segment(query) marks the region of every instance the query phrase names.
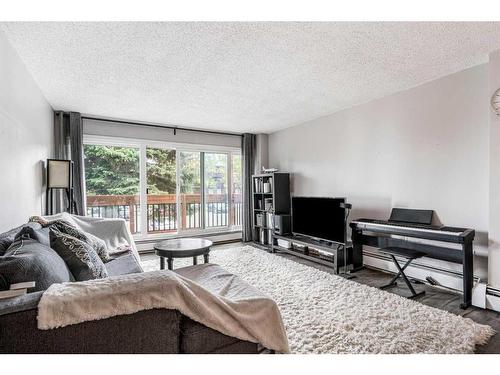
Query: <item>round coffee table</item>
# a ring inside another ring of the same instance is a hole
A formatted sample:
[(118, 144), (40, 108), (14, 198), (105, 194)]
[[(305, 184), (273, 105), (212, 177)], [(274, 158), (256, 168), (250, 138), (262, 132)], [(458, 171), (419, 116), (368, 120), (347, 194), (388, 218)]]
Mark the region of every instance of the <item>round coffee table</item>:
[(156, 255), (160, 256), (160, 269), (165, 269), (165, 257), (167, 260), (169, 270), (173, 270), (173, 259), (178, 258), (193, 257), (193, 265), (197, 265), (197, 256), (203, 255), (205, 264), (209, 262), (209, 257), (210, 247), (214, 244), (210, 240), (199, 238), (182, 238), (178, 239), (174, 239), (166, 240), (156, 243), (154, 247)]

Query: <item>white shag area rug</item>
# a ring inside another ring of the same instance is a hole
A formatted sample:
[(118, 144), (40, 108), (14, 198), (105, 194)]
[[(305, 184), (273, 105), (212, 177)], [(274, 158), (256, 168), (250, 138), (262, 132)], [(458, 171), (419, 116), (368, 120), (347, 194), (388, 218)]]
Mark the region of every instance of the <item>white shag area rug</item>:
[[(266, 252), (250, 246), (216, 250), (210, 252), (210, 262), (218, 264), (237, 275), (273, 298), (280, 308), (287, 333), (292, 353), (473, 353), (476, 345), (485, 344), (495, 332), (490, 326), (477, 324), (473, 321), (375, 288), (360, 284)], [(146, 271), (159, 270), (159, 259), (141, 262)], [(174, 269), (192, 264), (192, 258), (174, 259)]]

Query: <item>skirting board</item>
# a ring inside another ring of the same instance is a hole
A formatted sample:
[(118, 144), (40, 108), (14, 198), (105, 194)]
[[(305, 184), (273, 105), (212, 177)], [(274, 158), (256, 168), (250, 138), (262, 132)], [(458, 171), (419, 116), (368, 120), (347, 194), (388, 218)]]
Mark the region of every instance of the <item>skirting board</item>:
[(486, 308), (491, 310), (500, 311), (500, 290), (499, 290), (495, 288), (487, 287), (486, 290), (486, 297), (485, 295), (486, 303)]
[[(423, 265), (418, 265), (414, 266), (410, 265), (404, 272), (410, 277), (427, 283), (426, 277), (430, 276), (437, 281), (439, 286), (461, 292), (463, 289), (461, 275), (449, 271), (430, 268)], [(363, 261), (365, 266), (391, 272), (396, 274), (397, 270), (391, 259), (380, 254), (372, 253), (367, 251), (363, 251)], [(486, 293), (486, 284), (478, 282), (475, 280), (473, 289), (472, 300), (472, 305), (482, 308), (487, 308)], [(490, 308), (500, 312), (500, 297), (497, 297), (499, 301), (497, 308)]]

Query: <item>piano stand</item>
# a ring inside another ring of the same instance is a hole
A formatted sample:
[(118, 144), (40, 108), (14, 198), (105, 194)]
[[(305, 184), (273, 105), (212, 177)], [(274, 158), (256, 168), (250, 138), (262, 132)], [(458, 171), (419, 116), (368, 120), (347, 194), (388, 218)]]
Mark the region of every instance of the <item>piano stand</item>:
[[(380, 249), (380, 251), (389, 255), (392, 259), (395, 265), (398, 270), (398, 272), (388, 284), (379, 287), (379, 289), (385, 289), (397, 285), (397, 280), (400, 276), (406, 284), (412, 295), (406, 298), (414, 298), (425, 294), (425, 291), (419, 292), (417, 293), (413, 287), (410, 281), (405, 274), (404, 271), (410, 264), (414, 259), (422, 258), (425, 254), (421, 252), (409, 249), (402, 248), (396, 247), (389, 247)], [(401, 267), (395, 256), (396, 255), (407, 259), (406, 263)]]
[[(353, 250), (353, 254), (361, 254), (360, 259), (362, 259), (363, 245), (381, 249), (394, 247), (417, 251), (421, 252), (427, 257), (455, 263), (462, 266), (463, 298), (460, 308), (465, 309), (471, 305), (474, 280), (473, 267), (473, 242), (475, 235), (475, 230), (466, 228), (442, 227), (429, 226), (426, 230), (426, 227), (414, 227), (406, 223), (401, 224), (388, 221), (382, 221), (370, 219), (359, 219), (351, 221)], [(440, 245), (451, 243), (460, 245), (461, 248)], [(426, 243), (411, 240), (414, 238), (428, 240)]]

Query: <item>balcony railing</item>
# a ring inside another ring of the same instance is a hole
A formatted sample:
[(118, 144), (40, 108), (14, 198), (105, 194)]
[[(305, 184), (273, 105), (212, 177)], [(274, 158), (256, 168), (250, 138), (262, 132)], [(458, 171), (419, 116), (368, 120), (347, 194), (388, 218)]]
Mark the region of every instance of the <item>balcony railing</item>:
[[(123, 218), (129, 223), (130, 231), (136, 234), (140, 229), (140, 200), (139, 195), (96, 195), (87, 197), (87, 215), (92, 217), (113, 218)], [(147, 199), (147, 223), (148, 233), (171, 233), (178, 232), (176, 194), (160, 194), (156, 195), (148, 194)], [(206, 196), (205, 223), (205, 228), (209, 228), (229, 226), (242, 226), (242, 205), (241, 194), (233, 194), (231, 208), (229, 209), (228, 195), (210, 194)], [(181, 229), (202, 229), (202, 209), (201, 196), (197, 194), (180, 194), (180, 213)]]

